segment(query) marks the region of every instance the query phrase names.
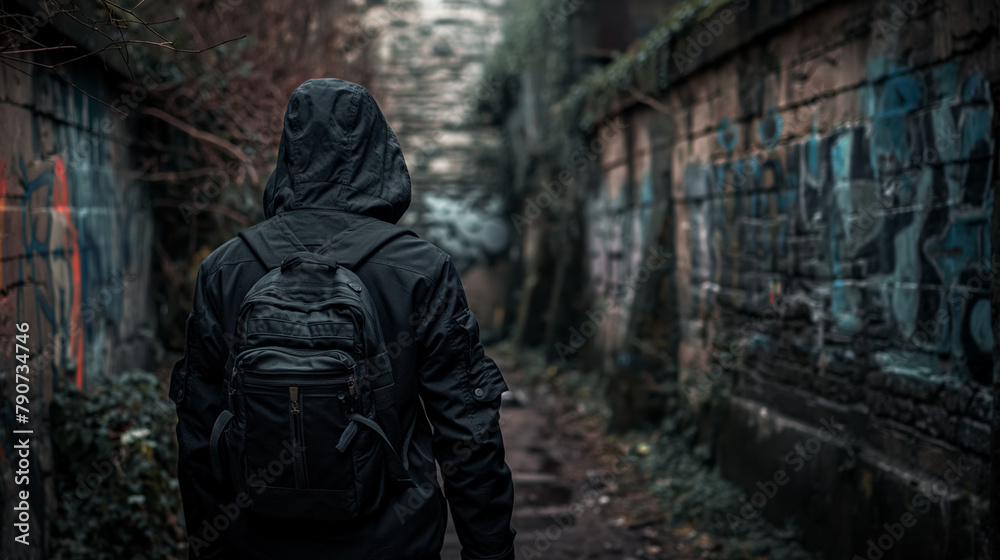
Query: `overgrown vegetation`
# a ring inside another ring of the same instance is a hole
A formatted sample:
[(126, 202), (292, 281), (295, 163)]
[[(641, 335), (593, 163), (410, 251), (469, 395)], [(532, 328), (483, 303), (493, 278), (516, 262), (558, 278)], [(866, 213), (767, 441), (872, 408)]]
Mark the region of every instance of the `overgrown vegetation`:
[(139, 112), (144, 153), (140, 158), (141, 178), (156, 195), (153, 201), (157, 233), (155, 240), (157, 282), (166, 287), (157, 292), (164, 346), (173, 350), (182, 347), (184, 317), (189, 313), (195, 277), (202, 260), (214, 249), (245, 228), (262, 220), (261, 195), (275, 162), (286, 103), (293, 90), (306, 79), (335, 77), (366, 84), (369, 80), (367, 49), (356, 45), (367, 45), (361, 7), (347, 0), (307, 0), (291, 3), (274, 0), (184, 0), (159, 7), (164, 19), (176, 18), (169, 32), (184, 44), (203, 45), (243, 37), (196, 56), (152, 50), (143, 58), (134, 80), (146, 88)]
[[(571, 16), (585, 7), (589, 0), (514, 1), (511, 17), (505, 23), (503, 37), (486, 67), (486, 75), (505, 82), (514, 82), (513, 90), (525, 74), (534, 72), (539, 99), (550, 114), (539, 117), (544, 135), (549, 137), (551, 144), (564, 147), (560, 153), (564, 167), (571, 168), (570, 156), (581, 144), (581, 137), (592, 131), (598, 122), (620, 104), (636, 98), (656, 97), (669, 87), (672, 39), (692, 24), (707, 17), (732, 0), (686, 0), (679, 2), (648, 35), (636, 41), (624, 52), (614, 53), (611, 62), (590, 69), (580, 76), (573, 76)], [(500, 90), (482, 106), (486, 113), (504, 114), (513, 98), (508, 90)]]
[(64, 379), (54, 397), (51, 413), (57, 511), (52, 530), (52, 558), (60, 560), (94, 560), (112, 558), (128, 558), (134, 560), (165, 560), (179, 558), (183, 534), (178, 516), (181, 509), (175, 470), (177, 455), (173, 434), (174, 407), (161, 393), (160, 383), (153, 374), (138, 371), (97, 378), (86, 393)]
[(689, 523), (710, 534), (725, 539), (727, 545), (726, 558), (756, 558), (766, 556), (774, 560), (801, 560), (812, 558), (799, 544), (800, 533), (794, 525), (780, 529), (768, 523), (758, 512), (748, 520), (740, 514), (749, 497), (739, 488), (722, 478), (712, 460), (708, 446), (697, 444), (697, 431), (691, 411), (683, 406), (675, 406), (656, 434), (643, 448), (638, 465), (653, 478), (652, 491), (668, 506), (673, 524)]
[[(136, 188), (153, 194), (157, 282), (166, 287), (154, 294), (161, 317), (161, 337), (167, 349), (182, 347), (184, 319), (190, 309), (195, 274), (204, 257), (239, 231), (262, 219), (260, 197), (274, 163), (286, 103), (293, 89), (308, 78), (338, 77), (364, 84), (369, 81), (368, 53), (371, 36), (361, 20), (365, 6), (349, 0), (180, 0), (175, 2), (90, 0), (45, 0), (0, 5), (0, 63), (12, 74), (49, 74), (80, 92), (106, 113), (97, 115), (103, 135), (118, 136), (125, 127), (136, 130)], [(65, 69), (95, 60), (104, 64), (105, 74), (93, 82), (82, 83)], [(121, 82), (111, 95), (101, 89), (105, 80)], [(82, 152), (86, 147), (67, 147), (68, 152)]]
[[(698, 444), (698, 432), (693, 412), (680, 395), (681, 387), (670, 383), (662, 389), (674, 395), (667, 404), (667, 415), (656, 430), (649, 432), (633, 431), (619, 437), (620, 441), (629, 445), (631, 458), (650, 482), (649, 490), (659, 499), (667, 513), (668, 521), (673, 527), (689, 527), (698, 532), (711, 535), (722, 547), (713, 553), (713, 558), (740, 560), (767, 558), (774, 560), (809, 560), (814, 558), (799, 545), (800, 532), (793, 526), (779, 528), (769, 523), (759, 514), (747, 520), (740, 513), (747, 497), (741, 489), (721, 477), (708, 446)], [(547, 365), (545, 360), (538, 352), (521, 350), (516, 360), (525, 369), (525, 379), (533, 383), (547, 383), (581, 412), (606, 425), (611, 416), (607, 395), (607, 378), (597, 372), (585, 372), (575, 369), (560, 371), (555, 365)], [(709, 400), (718, 401), (724, 399), (724, 387), (714, 388)], [(503, 350), (513, 352), (512, 346)]]

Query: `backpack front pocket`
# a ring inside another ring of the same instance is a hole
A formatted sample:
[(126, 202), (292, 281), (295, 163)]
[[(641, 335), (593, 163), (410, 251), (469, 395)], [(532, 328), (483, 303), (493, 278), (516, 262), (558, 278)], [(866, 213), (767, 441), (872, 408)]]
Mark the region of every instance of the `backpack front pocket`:
[[(385, 454), (381, 439), (367, 427), (351, 419), (359, 416), (374, 421), (374, 406), (370, 391), (362, 391), (354, 375), (354, 369), (337, 358), (318, 370), (310, 363), (310, 372), (298, 371), (291, 365), (280, 369), (268, 368), (268, 372), (240, 370), (234, 378), (236, 425), (241, 434), (232, 440), (240, 443), (235, 464), (238, 483), (242, 481), (251, 500), (252, 511), (263, 516), (294, 519), (348, 520), (368, 514), (379, 508), (385, 489)], [(275, 363), (262, 355), (240, 363)]]

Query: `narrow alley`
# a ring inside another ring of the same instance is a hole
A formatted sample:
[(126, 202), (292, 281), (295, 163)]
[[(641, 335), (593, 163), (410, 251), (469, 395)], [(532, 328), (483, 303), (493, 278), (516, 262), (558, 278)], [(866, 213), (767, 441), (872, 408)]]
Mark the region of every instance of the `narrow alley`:
[[(445, 472), (463, 543), (450, 514), (441, 559), (557, 560), (1000, 560), (1000, 0), (7, 0), (0, 2), (0, 556), (4, 560), (196, 560), (229, 556), (310, 560), (434, 558), (444, 524), (434, 474)], [(399, 515), (409, 464), (418, 464), (428, 487)], [(481, 343), (496, 361), (510, 389), (478, 351)]]

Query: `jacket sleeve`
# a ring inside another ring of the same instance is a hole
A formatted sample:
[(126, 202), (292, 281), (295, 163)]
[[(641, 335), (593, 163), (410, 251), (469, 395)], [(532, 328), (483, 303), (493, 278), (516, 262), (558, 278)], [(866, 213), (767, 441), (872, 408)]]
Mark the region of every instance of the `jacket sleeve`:
[(445, 257), (439, 277), (425, 305), (417, 313), (422, 318), (416, 332), (420, 345), (421, 398), (434, 429), (433, 450), (442, 472), (444, 487), (461, 545), (463, 560), (514, 560), (514, 530), (510, 524), (513, 506), (513, 487), (511, 473), (504, 460), (504, 448), (499, 423), (500, 396), (507, 387), (495, 362), (485, 355), (479, 336), (478, 325), (468, 306), (459, 276), (450, 260)]
[(232, 491), (212, 477), (209, 442), (213, 424), (222, 409), (221, 392), (228, 351), (218, 313), (221, 302), (207, 287), (205, 271), (203, 266), (198, 273), (192, 311), (186, 322), (184, 355), (176, 364), (172, 373), (170, 388), (170, 398), (176, 405), (178, 420), (176, 429), (179, 451), (178, 478), (182, 497), (191, 559), (219, 559), (228, 557), (225, 535), (211, 525), (220, 512), (219, 506), (232, 501)]

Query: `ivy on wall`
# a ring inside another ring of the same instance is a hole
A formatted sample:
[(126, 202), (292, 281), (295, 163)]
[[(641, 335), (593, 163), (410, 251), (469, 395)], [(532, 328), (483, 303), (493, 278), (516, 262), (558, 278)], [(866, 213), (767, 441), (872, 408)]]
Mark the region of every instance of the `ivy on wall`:
[[(586, 140), (601, 120), (640, 95), (658, 98), (670, 85), (670, 67), (673, 63), (672, 40), (693, 25), (710, 17), (733, 0), (685, 0), (680, 2), (644, 37), (634, 42), (625, 52), (614, 53), (611, 63), (595, 68), (578, 77), (573, 75), (572, 50), (573, 32), (571, 20), (590, 0), (543, 0), (539, 2), (516, 0), (503, 29), (503, 36), (486, 67), (486, 76), (504, 83), (518, 83), (527, 71), (539, 76), (536, 93), (543, 107), (547, 108), (539, 118), (542, 142), (558, 156), (563, 168), (571, 168), (570, 156), (585, 145)], [(514, 105), (509, 89), (500, 88), (480, 108), (495, 117), (503, 116)]]

